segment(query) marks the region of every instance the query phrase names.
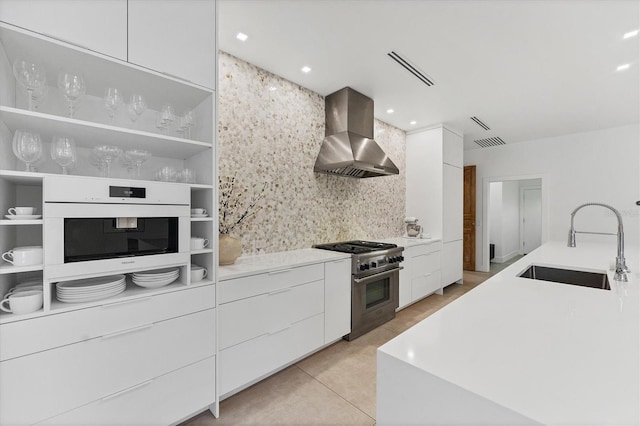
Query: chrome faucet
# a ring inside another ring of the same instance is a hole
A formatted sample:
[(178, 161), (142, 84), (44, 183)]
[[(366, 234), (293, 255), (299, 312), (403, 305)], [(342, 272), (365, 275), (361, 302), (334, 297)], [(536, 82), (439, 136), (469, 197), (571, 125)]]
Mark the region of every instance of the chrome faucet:
[[(575, 234), (578, 233), (590, 234), (609, 235), (617, 235), (617, 253), (615, 271), (614, 280), (626, 282), (628, 281), (627, 272), (629, 272), (624, 255), (624, 237), (622, 217), (618, 210), (606, 204), (600, 203), (586, 203), (577, 207), (571, 214), (571, 226), (569, 231), (568, 244), (569, 247), (576, 247)], [(575, 231), (574, 226), (574, 216), (579, 210), (587, 206), (600, 206), (609, 209), (615, 214), (618, 221), (618, 230), (617, 234), (594, 232)]]

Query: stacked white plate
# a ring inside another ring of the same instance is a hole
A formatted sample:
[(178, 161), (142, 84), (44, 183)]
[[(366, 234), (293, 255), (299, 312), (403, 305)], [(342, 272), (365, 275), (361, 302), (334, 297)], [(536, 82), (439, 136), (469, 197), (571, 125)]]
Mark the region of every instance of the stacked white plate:
[(138, 272), (131, 274), (132, 280), (137, 286), (148, 288), (158, 288), (169, 284), (175, 281), (179, 276), (179, 268), (165, 268), (167, 269), (162, 269), (150, 271)]
[(59, 301), (67, 303), (79, 303), (100, 300), (114, 296), (124, 291), (126, 287), (125, 275), (114, 275), (109, 276), (62, 282), (56, 283), (56, 296)]

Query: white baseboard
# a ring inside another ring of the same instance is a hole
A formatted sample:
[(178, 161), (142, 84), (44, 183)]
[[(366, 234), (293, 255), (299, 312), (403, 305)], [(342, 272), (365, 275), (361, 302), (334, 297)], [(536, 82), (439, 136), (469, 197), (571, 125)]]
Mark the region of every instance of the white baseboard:
[(521, 253), (517, 250), (503, 256), (497, 257), (499, 256), (493, 257), (495, 258), (491, 260), (491, 263), (504, 263), (517, 256)]

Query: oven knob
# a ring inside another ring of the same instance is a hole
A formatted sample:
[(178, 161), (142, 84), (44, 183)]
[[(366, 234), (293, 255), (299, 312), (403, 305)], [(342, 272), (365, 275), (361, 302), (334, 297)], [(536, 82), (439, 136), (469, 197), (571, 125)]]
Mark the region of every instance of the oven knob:
[(370, 267), (371, 266), (367, 263), (363, 266), (365, 266), (365, 269), (369, 269)]
[(360, 265), (360, 270), (363, 271), (365, 270), (367, 265), (363, 264)]
[(397, 258), (396, 257), (392, 257), (389, 259), (390, 263), (394, 263), (397, 262)]
[(371, 262), (371, 267), (374, 268), (378, 265), (377, 264), (376, 262)]
[(404, 256), (400, 256), (399, 259), (399, 261), (404, 261), (405, 260)]

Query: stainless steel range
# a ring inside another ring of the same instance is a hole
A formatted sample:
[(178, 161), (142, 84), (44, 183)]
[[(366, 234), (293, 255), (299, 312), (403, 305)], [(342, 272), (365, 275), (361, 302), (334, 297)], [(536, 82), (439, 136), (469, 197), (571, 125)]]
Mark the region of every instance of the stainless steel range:
[(351, 333), (345, 336), (344, 339), (351, 341), (395, 317), (395, 311), (399, 304), (399, 272), (401, 268), (400, 263), (405, 259), (402, 255), (403, 247), (392, 244), (356, 240), (326, 244), (314, 245), (315, 248), (352, 254), (352, 286)]

